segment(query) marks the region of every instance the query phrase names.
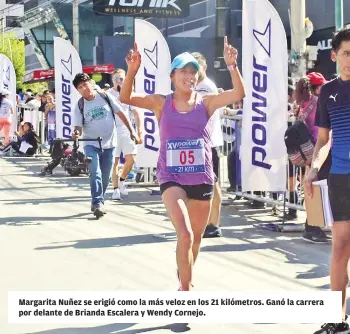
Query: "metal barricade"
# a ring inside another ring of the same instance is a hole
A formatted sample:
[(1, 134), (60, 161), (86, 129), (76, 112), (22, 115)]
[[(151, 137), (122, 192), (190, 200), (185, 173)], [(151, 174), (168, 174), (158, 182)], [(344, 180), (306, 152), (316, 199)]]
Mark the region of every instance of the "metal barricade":
[(305, 211), (303, 204), (304, 197), (302, 184), (303, 178), (306, 172), (304, 168), (297, 168), (286, 162), (287, 183), (285, 191), (277, 193), (269, 192), (242, 192), (241, 183), (241, 162), (240, 155), (245, 153), (240, 151), (241, 145), (241, 125), (242, 115), (236, 115), (232, 116), (226, 115), (221, 115), (222, 123), (222, 128), (224, 139), (224, 144), (221, 155), (219, 177), (219, 184), (230, 200), (230, 202), (234, 201), (238, 198), (244, 198), (255, 202), (262, 202), (266, 204), (272, 205), (271, 214), (276, 213), (280, 210), (283, 210), (282, 223), (264, 224), (258, 224), (264, 228), (276, 231), (302, 231), (304, 228), (304, 224), (290, 222), (286, 222), (287, 218), (286, 209), (290, 210)]

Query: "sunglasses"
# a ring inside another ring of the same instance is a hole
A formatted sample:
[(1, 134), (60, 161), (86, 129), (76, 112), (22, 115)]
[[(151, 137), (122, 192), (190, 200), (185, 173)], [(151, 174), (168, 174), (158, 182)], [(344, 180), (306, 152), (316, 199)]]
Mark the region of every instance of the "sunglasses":
[(116, 77), (114, 77), (114, 81), (117, 82), (123, 82), (124, 78)]

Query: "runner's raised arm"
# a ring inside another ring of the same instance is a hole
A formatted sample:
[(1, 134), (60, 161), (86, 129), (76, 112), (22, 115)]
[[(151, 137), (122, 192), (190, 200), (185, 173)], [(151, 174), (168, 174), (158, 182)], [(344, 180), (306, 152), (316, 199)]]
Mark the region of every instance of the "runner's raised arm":
[(134, 106), (146, 109), (151, 110), (155, 113), (157, 118), (159, 119), (165, 100), (163, 96), (156, 94), (152, 95), (142, 94), (138, 94), (132, 91), (133, 85), (135, 77), (141, 65), (141, 55), (138, 50), (136, 41), (134, 44), (134, 49), (130, 50), (126, 59), (127, 64), (128, 68), (127, 74), (120, 93), (120, 101), (123, 103)]

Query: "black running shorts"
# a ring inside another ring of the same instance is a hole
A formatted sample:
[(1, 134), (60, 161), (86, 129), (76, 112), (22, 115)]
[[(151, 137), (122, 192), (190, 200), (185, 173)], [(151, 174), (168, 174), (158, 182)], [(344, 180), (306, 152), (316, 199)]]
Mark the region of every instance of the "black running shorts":
[(335, 222), (340, 221), (350, 221), (350, 174), (330, 174), (328, 181), (328, 186), (330, 201), (333, 217)]
[(191, 185), (181, 185), (175, 182), (166, 182), (168, 183), (161, 184), (160, 187), (161, 194), (162, 194), (168, 189), (172, 187), (179, 187), (183, 189), (185, 191), (188, 198), (191, 199), (204, 201), (213, 199), (212, 198), (214, 193), (214, 186), (209, 184)]

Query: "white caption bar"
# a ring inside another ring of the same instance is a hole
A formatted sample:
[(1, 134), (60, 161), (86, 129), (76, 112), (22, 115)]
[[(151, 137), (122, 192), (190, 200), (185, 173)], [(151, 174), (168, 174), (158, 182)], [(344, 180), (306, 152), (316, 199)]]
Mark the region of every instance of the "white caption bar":
[(16, 292), (8, 292), (8, 323), (92, 323), (105, 323), (111, 321), (118, 323), (127, 323), (131, 322), (144, 323), (215, 323), (336, 323), (341, 322), (341, 292), (313, 292), (187, 292), (101, 292), (42, 292)]

